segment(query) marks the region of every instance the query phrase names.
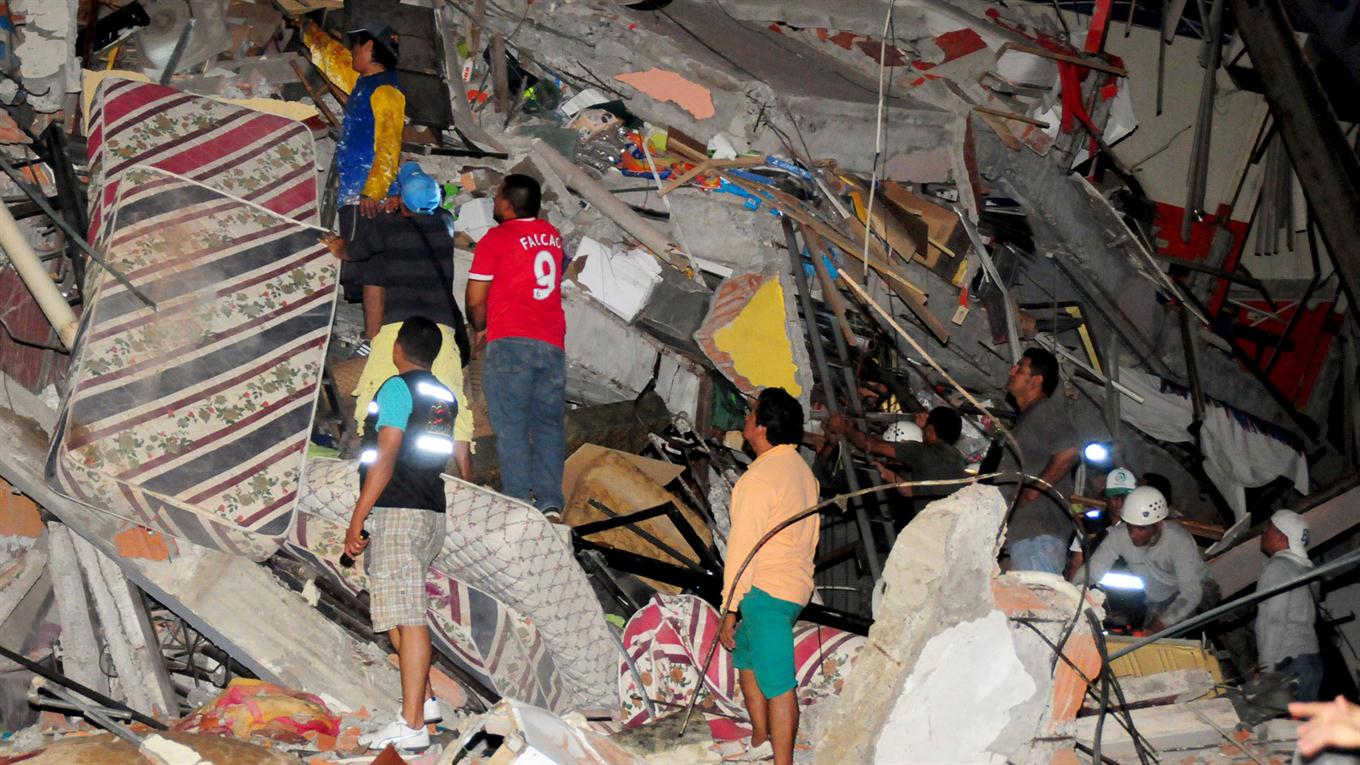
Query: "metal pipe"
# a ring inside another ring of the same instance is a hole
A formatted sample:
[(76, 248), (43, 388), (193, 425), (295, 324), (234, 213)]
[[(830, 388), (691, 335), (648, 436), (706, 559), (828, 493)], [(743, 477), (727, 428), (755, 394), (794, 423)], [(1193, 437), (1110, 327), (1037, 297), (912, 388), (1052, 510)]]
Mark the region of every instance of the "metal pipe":
[(1099, 380), (1107, 386), (1112, 388), (1135, 402), (1141, 404), (1146, 400), (1131, 389), (1113, 379), (1110, 375), (1104, 374), (1096, 370), (1084, 361), (1070, 352), (1067, 348), (1058, 343), (1051, 335), (1036, 335), (1035, 340), (1051, 351), (1061, 356), (1081, 369)]
[(82, 234), (71, 227), (57, 211), (51, 207), (44, 195), (27, 183), (18, 170), (4, 157), (0, 155), (0, 167), (16, 184), (52, 221), (68, 238), (68, 242), (73, 242), (131, 293), (147, 306), (156, 309), (156, 304), (147, 295), (134, 285), (121, 271), (110, 266), (107, 260), (92, 246), (87, 242)]
[(0, 246), (31, 293), (44, 315), (55, 329), (62, 344), (69, 349), (74, 346), (79, 320), (45, 269), (7, 206), (0, 204)]
[(1221, 616), (1246, 606), (1250, 605), (1311, 582), (1324, 576), (1346, 569), (1360, 562), (1360, 549), (1346, 554), (1326, 564), (1319, 566), (1308, 572), (1269, 589), (1252, 593), (1181, 621), (1158, 632), (1135, 641), (1110, 656), (1110, 661), (1116, 660), (1158, 640), (1174, 637), (1216, 620)]
[[(785, 215), (782, 221), (790, 262), (807, 328), (814, 364), (824, 389), (827, 409), (833, 414), (839, 414), (840, 406), (831, 383), (832, 379), (816, 321), (816, 315), (801, 262), (801, 249), (798, 245), (791, 220)], [(872, 579), (876, 582), (881, 576), (882, 571), (874, 536), (862, 498), (857, 497), (854, 503), (855, 518), (864, 548)], [(850, 491), (857, 492), (860, 488), (858, 472), (853, 462), (853, 454), (846, 438), (841, 435), (838, 439), (842, 463)], [(853, 397), (856, 393), (853, 384), (847, 393)]]
[(52, 694), (57, 698), (75, 707), (82, 713), (100, 726), (117, 736), (140, 748), (144, 739), (113, 720), (95, 705), (83, 703), (73, 695), (61, 688), (47, 685), (45, 679), (39, 681), (41, 688)]
[(1216, 79), (1220, 61), (1221, 49), (1220, 34), (1224, 0), (1213, 0), (1205, 33), (1207, 52), (1190, 166), (1189, 188), (1181, 226), (1181, 240), (1188, 243), (1195, 212), (1203, 209), (1209, 157), (1209, 145), (1217, 83)]
[(23, 656), (0, 645), (0, 657), (10, 660), (39, 676), (59, 686), (67, 688), (103, 706), (122, 711), (126, 711), (132, 719), (147, 725), (156, 730), (166, 730), (167, 726), (158, 720), (135, 710), (129, 706), (87, 687), (56, 672), (47, 669)]

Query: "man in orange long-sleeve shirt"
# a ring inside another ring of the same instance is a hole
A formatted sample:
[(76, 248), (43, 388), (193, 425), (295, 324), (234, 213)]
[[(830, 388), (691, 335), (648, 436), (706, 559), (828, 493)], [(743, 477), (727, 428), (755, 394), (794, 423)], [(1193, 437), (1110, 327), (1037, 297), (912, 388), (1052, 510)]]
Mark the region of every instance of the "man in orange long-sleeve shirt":
[(745, 422), (743, 434), (757, 458), (733, 488), (731, 507), (732, 524), (724, 570), (724, 597), (731, 611), (723, 620), (718, 639), (733, 652), (744, 700), (752, 723), (751, 749), (741, 759), (773, 757), (776, 765), (791, 765), (799, 716), (796, 695), (793, 625), (813, 592), (814, 558), (820, 531), (819, 516), (815, 514), (785, 528), (764, 544), (738, 578), (738, 570), (764, 535), (799, 512), (818, 503), (819, 485), (797, 449), (803, 437), (804, 414), (798, 401), (781, 388), (764, 389)]

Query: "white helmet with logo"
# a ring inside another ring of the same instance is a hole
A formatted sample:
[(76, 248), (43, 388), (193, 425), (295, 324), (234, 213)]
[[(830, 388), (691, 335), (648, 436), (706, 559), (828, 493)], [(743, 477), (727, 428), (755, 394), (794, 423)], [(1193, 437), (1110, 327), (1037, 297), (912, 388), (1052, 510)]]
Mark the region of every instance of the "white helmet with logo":
[(1149, 526), (1165, 519), (1168, 515), (1169, 509), (1166, 501), (1161, 492), (1151, 486), (1143, 486), (1135, 489), (1127, 495), (1122, 514), (1123, 521), (1133, 526)]
[(1137, 483), (1134, 474), (1126, 468), (1119, 467), (1112, 470), (1107, 474), (1105, 485), (1105, 491), (1107, 495), (1114, 494), (1127, 494), (1137, 488)]
[(923, 430), (911, 420), (901, 420), (890, 425), (883, 433), (883, 440), (894, 443), (909, 442), (923, 442)]

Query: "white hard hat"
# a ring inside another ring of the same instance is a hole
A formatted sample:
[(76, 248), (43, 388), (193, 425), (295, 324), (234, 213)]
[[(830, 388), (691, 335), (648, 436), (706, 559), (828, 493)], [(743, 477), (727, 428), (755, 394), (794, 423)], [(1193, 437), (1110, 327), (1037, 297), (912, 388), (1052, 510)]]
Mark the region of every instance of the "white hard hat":
[(1166, 518), (1169, 511), (1167, 503), (1161, 492), (1151, 486), (1143, 486), (1135, 489), (1126, 496), (1122, 515), (1123, 521), (1135, 526), (1146, 526), (1154, 524)]
[(883, 440), (894, 443), (907, 442), (923, 442), (923, 431), (918, 425), (908, 420), (901, 420), (890, 425), (883, 433)]
[(1288, 540), (1289, 549), (1306, 558), (1309, 539), (1309, 530), (1307, 520), (1302, 516), (1295, 512), (1287, 510), (1278, 510), (1271, 516), (1270, 521)]
[(1136, 478), (1132, 472), (1125, 468), (1120, 467), (1110, 471), (1107, 475), (1105, 485), (1105, 494), (1127, 494), (1137, 488)]

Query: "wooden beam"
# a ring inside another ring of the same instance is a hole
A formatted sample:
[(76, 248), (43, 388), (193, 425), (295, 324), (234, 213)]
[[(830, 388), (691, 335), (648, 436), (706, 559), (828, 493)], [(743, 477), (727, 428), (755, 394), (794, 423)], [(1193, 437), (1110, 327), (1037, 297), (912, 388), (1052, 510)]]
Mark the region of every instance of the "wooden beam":
[(1051, 59), (1057, 61), (1073, 64), (1098, 71), (1105, 72), (1120, 77), (1127, 77), (1127, 70), (1095, 59), (1065, 54), (1039, 47), (1012, 42), (1005, 42), (998, 51), (998, 58), (1009, 50)]

